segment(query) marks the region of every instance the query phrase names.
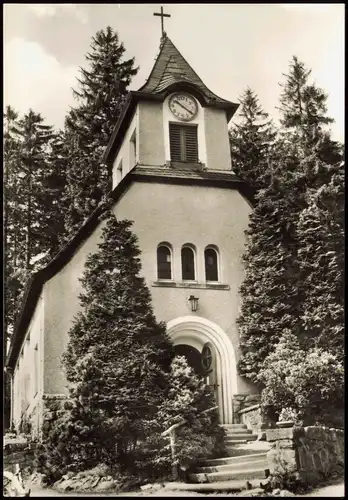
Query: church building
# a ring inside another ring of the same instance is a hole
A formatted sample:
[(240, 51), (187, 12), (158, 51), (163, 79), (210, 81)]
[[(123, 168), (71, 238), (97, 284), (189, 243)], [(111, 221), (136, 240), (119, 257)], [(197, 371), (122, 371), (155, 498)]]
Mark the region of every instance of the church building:
[[(242, 258), (246, 242), (245, 233), (252, 208), (251, 188), (236, 177), (231, 160), (228, 131), (228, 125), (239, 105), (218, 96), (209, 90), (165, 33), (162, 35), (159, 54), (145, 84), (137, 91), (130, 91), (122, 112), (101, 160), (109, 166), (112, 179), (111, 197), (114, 201), (112, 210), (119, 220), (128, 219), (134, 222), (132, 229), (137, 236), (141, 252), (142, 274), (151, 293), (154, 310), (157, 320), (166, 322), (168, 332), (178, 353), (185, 355), (190, 363), (214, 390), (221, 424), (238, 423), (238, 410), (245, 399), (250, 401), (257, 391), (255, 387), (238, 375), (239, 339), (236, 321), (239, 315), (240, 301), (239, 290), (244, 274)], [(87, 255), (96, 252), (104, 221), (100, 222), (101, 207), (97, 207), (71, 240), (49, 264), (34, 275), (26, 289), (7, 360), (7, 371), (12, 374), (12, 397), (11, 420), (17, 428), (23, 420), (30, 423), (31, 432), (39, 437), (47, 414), (48, 401), (64, 399), (69, 393), (59, 361), (67, 343), (68, 333), (79, 307), (80, 281)]]

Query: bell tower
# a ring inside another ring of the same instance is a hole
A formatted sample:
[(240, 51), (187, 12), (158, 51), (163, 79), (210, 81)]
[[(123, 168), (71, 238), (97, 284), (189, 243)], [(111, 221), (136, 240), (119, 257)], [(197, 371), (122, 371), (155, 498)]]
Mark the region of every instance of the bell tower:
[(156, 14), (162, 18), (162, 34), (159, 53), (148, 79), (139, 90), (130, 92), (123, 111), (104, 154), (104, 162), (108, 164), (112, 175), (112, 185), (113, 189), (135, 166), (155, 169), (160, 173), (160, 169), (172, 169), (177, 171), (208, 172), (231, 172), (231, 162), (228, 132), (228, 123), (238, 108), (238, 104), (225, 100), (209, 90), (168, 37), (163, 28), (163, 17), (170, 17), (162, 11)]

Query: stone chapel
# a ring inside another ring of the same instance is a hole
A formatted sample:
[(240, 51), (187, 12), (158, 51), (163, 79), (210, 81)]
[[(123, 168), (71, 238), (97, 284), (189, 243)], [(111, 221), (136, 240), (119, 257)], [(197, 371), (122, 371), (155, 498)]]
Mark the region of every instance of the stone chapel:
[[(235, 423), (243, 400), (252, 401), (256, 388), (238, 375), (239, 341), (236, 322), (240, 306), (239, 288), (243, 279), (242, 255), (245, 247), (245, 234), (252, 205), (252, 191), (233, 172), (229, 147), (228, 124), (239, 106), (218, 96), (208, 89), (165, 33), (162, 34), (159, 54), (145, 84), (137, 91), (130, 91), (122, 113), (113, 131), (102, 160), (109, 166), (112, 179), (111, 197), (114, 201), (113, 210), (118, 219), (134, 220), (133, 230), (137, 235), (141, 251), (142, 273), (151, 292), (156, 319), (166, 322), (168, 331), (177, 352), (186, 356), (190, 364), (205, 377), (206, 382), (213, 387), (222, 424)], [(78, 296), (81, 290), (79, 279), (82, 275), (87, 255), (96, 251), (103, 222), (99, 222), (100, 208), (96, 209), (72, 239), (49, 264), (34, 275), (27, 287), (7, 360), (7, 371), (12, 374), (12, 397), (11, 420), (17, 428), (23, 418), (31, 423), (32, 433), (39, 437), (50, 401), (64, 399), (69, 392), (59, 362), (67, 341), (68, 332), (79, 306)]]

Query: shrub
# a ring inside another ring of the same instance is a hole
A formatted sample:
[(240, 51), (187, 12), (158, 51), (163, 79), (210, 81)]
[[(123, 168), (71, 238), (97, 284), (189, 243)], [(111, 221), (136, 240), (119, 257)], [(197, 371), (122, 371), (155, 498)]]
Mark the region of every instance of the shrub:
[(295, 419), (295, 423), (303, 425), (325, 425), (337, 427), (343, 427), (343, 396), (344, 368), (342, 363), (338, 361), (337, 357), (319, 348), (314, 348), (307, 351), (301, 349), (299, 343), (294, 335), (290, 334), (282, 337), (274, 352), (266, 358), (264, 367), (259, 374), (260, 381), (265, 385), (261, 397), (261, 404), (265, 412), (272, 407), (279, 417)]

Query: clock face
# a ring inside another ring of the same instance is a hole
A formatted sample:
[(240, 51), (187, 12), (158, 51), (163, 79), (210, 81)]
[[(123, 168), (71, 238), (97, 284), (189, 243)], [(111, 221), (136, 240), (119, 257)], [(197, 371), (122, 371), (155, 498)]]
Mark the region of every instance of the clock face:
[(196, 115), (198, 110), (198, 106), (196, 100), (188, 94), (180, 93), (176, 93), (171, 96), (169, 103), (169, 107), (174, 116), (181, 120), (185, 121), (189, 121), (193, 119)]

